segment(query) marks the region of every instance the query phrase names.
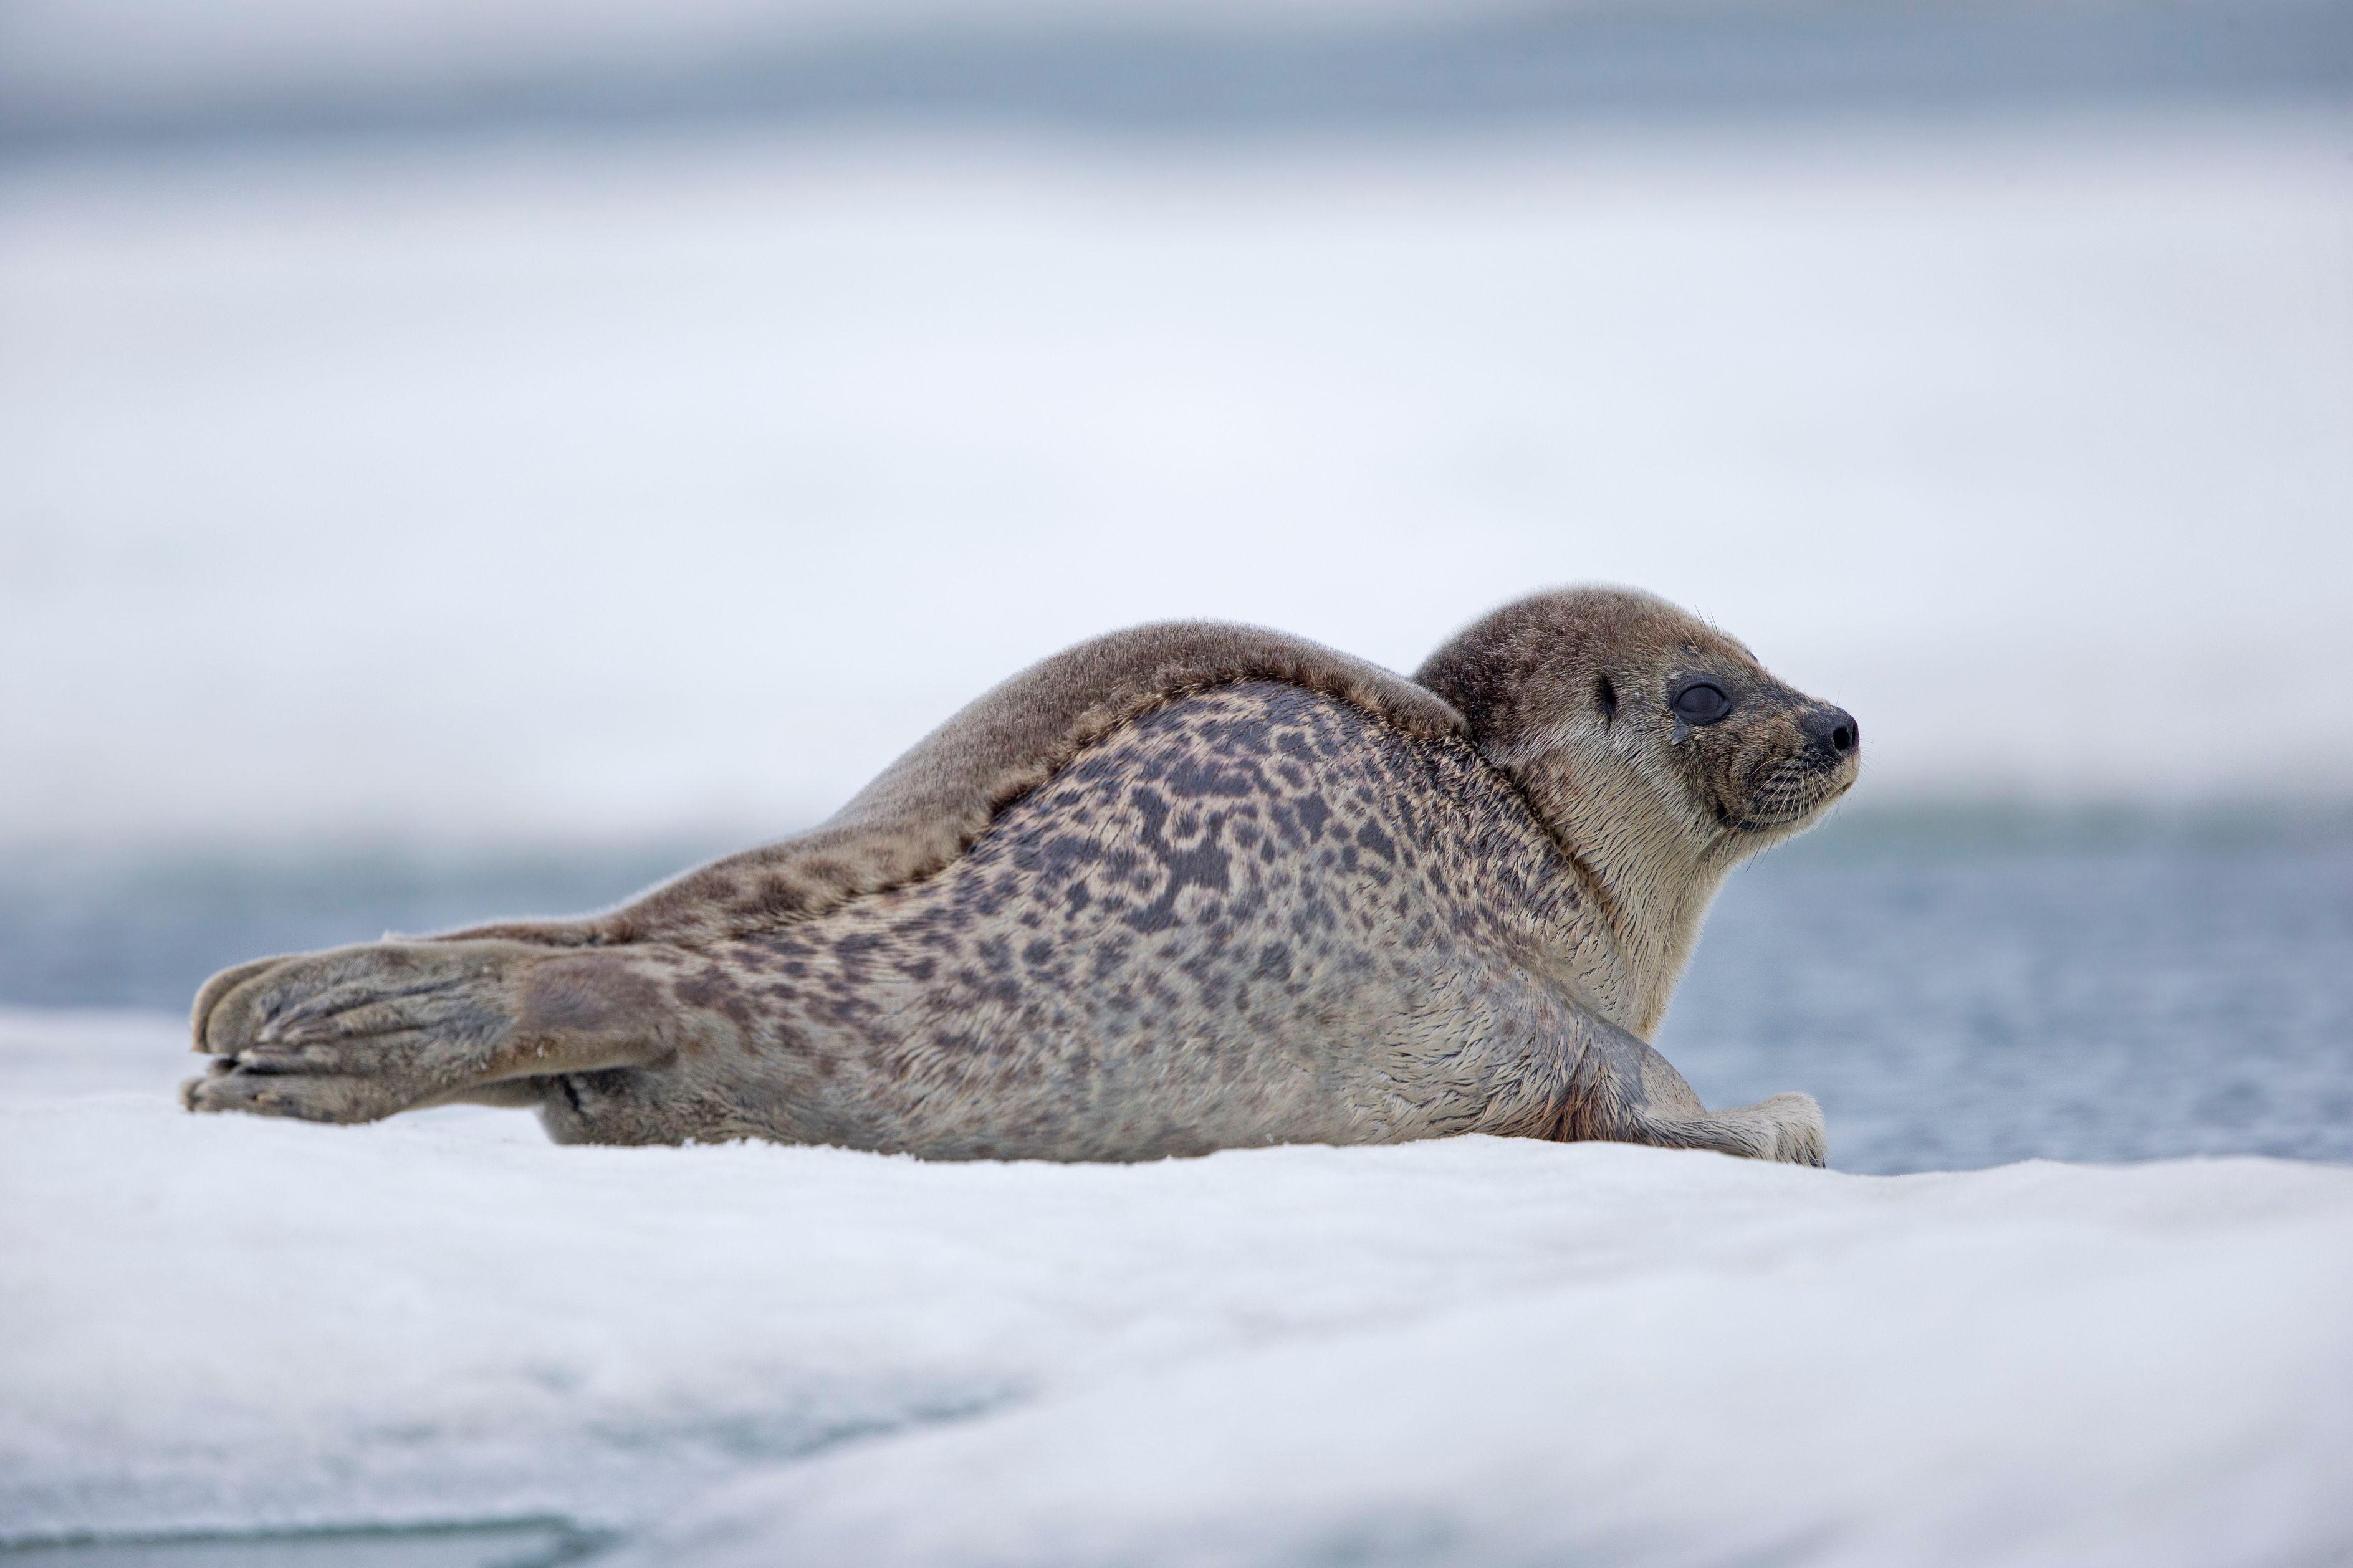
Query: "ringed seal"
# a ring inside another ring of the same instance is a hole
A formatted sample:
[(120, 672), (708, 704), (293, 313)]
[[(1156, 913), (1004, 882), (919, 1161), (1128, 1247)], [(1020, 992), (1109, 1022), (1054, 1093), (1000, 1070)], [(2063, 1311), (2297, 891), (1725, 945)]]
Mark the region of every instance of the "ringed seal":
[(1299, 638), (1215, 623), (1150, 626), (1083, 643), (1011, 679), (947, 721), (815, 831), (700, 868), (609, 912), (259, 960), (214, 976), (195, 1001), (195, 1048), (214, 1058), (182, 1091), (186, 1106), (351, 1123), (455, 1100), (533, 1108), (559, 1142), (660, 1143), (754, 1138), (953, 1158), (1132, 1161), (1277, 1142), (1379, 1143), (1466, 1132), (1625, 1141), (1814, 1163), (1825, 1157), (1820, 1108), (1801, 1094), (1712, 1112), (1649, 1044), (1724, 875), (1751, 854), (1810, 825), (1857, 777), (1860, 732), (1852, 716), (1774, 680), (1744, 646), (1653, 596), (1588, 587), (1535, 595), (1490, 614), (1439, 650), (1410, 680)]

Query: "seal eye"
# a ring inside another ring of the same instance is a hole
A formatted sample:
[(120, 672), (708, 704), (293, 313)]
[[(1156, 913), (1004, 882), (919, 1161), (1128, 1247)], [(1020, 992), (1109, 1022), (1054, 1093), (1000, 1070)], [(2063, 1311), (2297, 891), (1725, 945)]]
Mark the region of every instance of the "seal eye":
[(1715, 722), (1725, 716), (1731, 706), (1730, 700), (1720, 687), (1710, 681), (1696, 680), (1687, 684), (1675, 693), (1672, 700), (1672, 707), (1676, 715), (1690, 724), (1704, 725)]

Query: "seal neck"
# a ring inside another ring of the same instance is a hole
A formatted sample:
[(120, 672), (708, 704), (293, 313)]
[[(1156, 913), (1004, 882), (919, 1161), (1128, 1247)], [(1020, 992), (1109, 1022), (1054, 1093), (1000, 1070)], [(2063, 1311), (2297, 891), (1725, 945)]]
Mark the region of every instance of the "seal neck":
[(1580, 767), (1574, 749), (1552, 748), (1521, 759), (1492, 758), (1515, 780), (1567, 865), (1567, 896), (1540, 911), (1544, 946), (1567, 967), (1571, 981), (1609, 1021), (1647, 1040), (1656, 1029), (1694, 948), (1709, 907), (1736, 860), (1716, 839), (1695, 841), (1688, 824), (1671, 818), (1652, 794), (1616, 767)]

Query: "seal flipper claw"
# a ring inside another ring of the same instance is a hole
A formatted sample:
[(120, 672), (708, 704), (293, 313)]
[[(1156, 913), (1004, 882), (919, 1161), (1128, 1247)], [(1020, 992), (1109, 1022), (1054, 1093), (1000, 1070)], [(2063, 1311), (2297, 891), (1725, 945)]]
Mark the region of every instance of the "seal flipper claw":
[(278, 955), (256, 960), (224, 970), (209, 978), (199, 990), (191, 1008), (192, 1051), (210, 1054), (211, 1048), (206, 1043), (208, 1024), (214, 1012), (223, 999), (245, 982), (280, 963), (289, 962), (289, 955)]

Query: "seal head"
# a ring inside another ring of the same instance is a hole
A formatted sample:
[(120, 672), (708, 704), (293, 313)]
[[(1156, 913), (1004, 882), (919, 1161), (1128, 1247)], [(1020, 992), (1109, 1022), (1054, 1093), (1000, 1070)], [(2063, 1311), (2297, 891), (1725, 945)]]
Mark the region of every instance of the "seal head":
[(1798, 831), (1853, 784), (1860, 765), (1859, 725), (1850, 713), (1791, 689), (1770, 675), (1745, 645), (1659, 598), (1621, 589), (1583, 588), (1534, 595), (1473, 624), (1430, 658), (1416, 679), (1461, 710), (1482, 753), (1516, 778), (1545, 820), (1564, 829), (1588, 817), (1591, 792), (1599, 786), (1618, 809), (1635, 806), (1648, 831), (1685, 841), (1693, 850), (1745, 856)]
[(1618, 1002), (1619, 1022), (1645, 1037), (1656, 1026), (1724, 875), (1754, 854), (1806, 828), (1854, 784), (1860, 766), (1859, 726), (1852, 715), (1778, 681), (1743, 644), (1671, 604), (1638, 591), (1585, 586), (1536, 595), (1501, 608), (1465, 629), (1426, 661), (1415, 679), (1462, 713), (1472, 745), (1514, 782), (1585, 879), (1615, 939), (1611, 965), (1592, 983)]

